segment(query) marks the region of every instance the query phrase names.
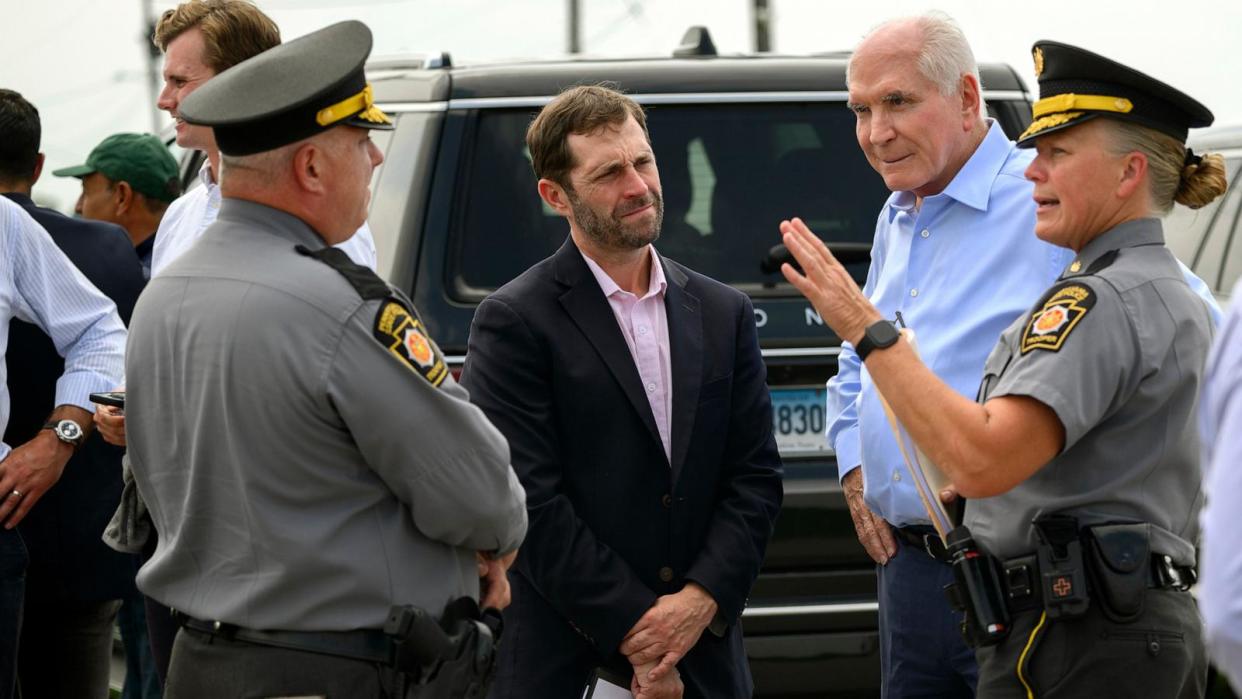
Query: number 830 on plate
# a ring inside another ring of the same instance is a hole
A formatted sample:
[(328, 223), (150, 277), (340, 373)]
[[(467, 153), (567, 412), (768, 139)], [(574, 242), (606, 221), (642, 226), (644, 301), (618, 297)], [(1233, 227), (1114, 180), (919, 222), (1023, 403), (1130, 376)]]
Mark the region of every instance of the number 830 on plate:
[(806, 387), (771, 387), (770, 392), (773, 410), (773, 427), (779, 451), (784, 455), (828, 452), (825, 434), (826, 418), (826, 392), (824, 388)]

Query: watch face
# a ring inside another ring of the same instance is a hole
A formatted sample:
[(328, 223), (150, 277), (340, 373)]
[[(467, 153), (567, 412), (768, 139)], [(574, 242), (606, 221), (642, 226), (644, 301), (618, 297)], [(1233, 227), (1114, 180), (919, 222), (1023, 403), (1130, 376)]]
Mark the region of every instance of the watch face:
[(887, 347), (896, 342), (900, 335), (899, 331), (895, 325), (886, 321), (882, 321), (874, 324), (865, 331), (877, 348), (882, 348)]
[(57, 423), (56, 430), (59, 437), (65, 441), (75, 442), (82, 438), (83, 432), (80, 426), (75, 422), (71, 420), (63, 420)]

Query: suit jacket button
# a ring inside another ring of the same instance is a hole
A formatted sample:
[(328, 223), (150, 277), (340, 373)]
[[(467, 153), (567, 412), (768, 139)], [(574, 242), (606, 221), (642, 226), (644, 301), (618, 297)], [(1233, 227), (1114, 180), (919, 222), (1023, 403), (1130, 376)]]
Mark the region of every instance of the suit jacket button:
[(671, 508), (673, 500), (670, 494), (664, 494), (661, 499), (661, 503), (666, 509)]
[(666, 583), (673, 581), (673, 571), (671, 567), (666, 566), (659, 569), (659, 577), (661, 581)]

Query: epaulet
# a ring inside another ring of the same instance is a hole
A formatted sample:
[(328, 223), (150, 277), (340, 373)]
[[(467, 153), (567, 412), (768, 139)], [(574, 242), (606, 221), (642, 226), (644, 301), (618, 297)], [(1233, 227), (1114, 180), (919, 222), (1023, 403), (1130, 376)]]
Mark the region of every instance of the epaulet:
[(1060, 280), (1083, 276), (1094, 275), (1107, 268), (1113, 264), (1118, 258), (1120, 251), (1115, 249), (1104, 253), (1094, 260), (1085, 270), (1078, 268), (1081, 264), (1076, 261), (1068, 267), (1066, 271), (1061, 275)]
[(363, 299), (387, 298), (392, 293), (387, 284), (370, 269), (352, 261), (344, 251), (334, 247), (327, 247), (317, 250), (312, 250), (300, 244), (294, 247), (298, 253), (318, 260), (339, 272), (358, 292)]
[(1095, 274), (1110, 266), (1115, 262), (1119, 255), (1119, 250), (1110, 250), (1099, 257), (1087, 267), (1086, 274), (1090, 275)]
[(356, 264), (341, 250), (331, 247), (313, 251), (299, 244), (294, 249), (300, 254), (317, 259), (338, 271), (358, 292), (364, 300), (384, 299), (378, 309), (371, 328), (373, 337), (395, 357), (436, 387), (441, 386), (449, 371), (438, 348), (431, 339), (416, 311), (411, 307), (369, 268)]

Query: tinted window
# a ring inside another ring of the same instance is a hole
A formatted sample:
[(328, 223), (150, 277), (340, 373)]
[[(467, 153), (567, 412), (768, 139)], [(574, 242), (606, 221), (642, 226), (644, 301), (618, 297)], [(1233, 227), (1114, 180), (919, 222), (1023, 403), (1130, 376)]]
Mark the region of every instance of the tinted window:
[[(758, 295), (794, 295), (779, 273), (762, 274), (759, 264), (771, 246), (780, 242), (776, 226), (783, 217), (802, 216), (816, 233), (830, 242), (870, 243), (878, 211), (889, 193), (867, 163), (854, 139), (854, 116), (840, 103), (794, 104), (655, 106), (648, 110), (649, 127), (660, 173), (665, 205), (664, 227), (656, 246), (661, 252), (705, 274)], [(450, 272), (454, 294), (463, 300), (481, 297), (555, 251), (568, 235), (567, 222), (542, 204), (524, 145), (524, 132), (534, 113), (526, 110), (482, 110), (474, 123), (473, 149), (465, 156), (467, 172), (457, 193), (455, 230), (460, 233)], [(864, 259), (849, 266), (857, 281), (864, 280), (868, 263)]]

